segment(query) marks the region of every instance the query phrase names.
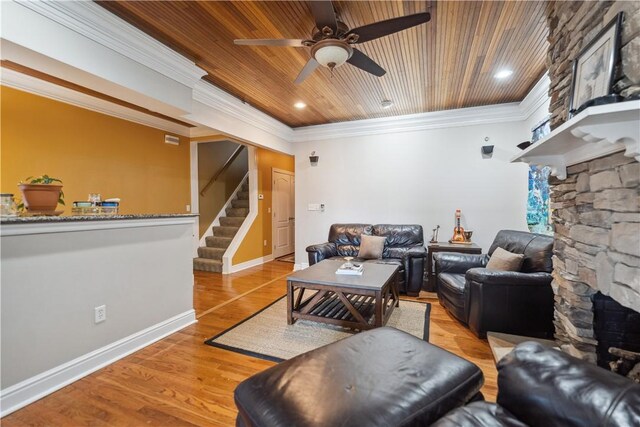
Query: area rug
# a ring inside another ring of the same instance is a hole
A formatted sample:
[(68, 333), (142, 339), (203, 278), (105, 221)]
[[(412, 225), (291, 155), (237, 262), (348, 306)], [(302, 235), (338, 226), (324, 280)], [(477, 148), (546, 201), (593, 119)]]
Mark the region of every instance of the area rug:
[(295, 254), (293, 253), (278, 258), (275, 260), (279, 261), (291, 263), (295, 263)]
[[(284, 296), (259, 312), (206, 341), (208, 345), (260, 358), (279, 362), (350, 336), (357, 332), (346, 328), (304, 320), (298, 320), (292, 325), (288, 325), (286, 319), (286, 298)], [(404, 331), (422, 339), (428, 340), (428, 322), (429, 304), (425, 303), (400, 300), (400, 306), (395, 308), (389, 320), (387, 325)]]

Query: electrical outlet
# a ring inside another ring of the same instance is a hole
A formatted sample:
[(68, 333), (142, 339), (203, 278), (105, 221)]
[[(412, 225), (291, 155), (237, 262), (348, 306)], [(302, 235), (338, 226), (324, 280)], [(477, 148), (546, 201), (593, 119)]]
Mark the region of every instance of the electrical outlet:
[(94, 315), (95, 319), (94, 320), (96, 324), (106, 321), (106, 305), (100, 305), (102, 306), (95, 307), (94, 310)]
[(263, 246), (264, 245), (266, 248), (267, 244), (267, 240), (264, 240)]
[(186, 212), (190, 212), (191, 211), (191, 207), (188, 203), (186, 206)]

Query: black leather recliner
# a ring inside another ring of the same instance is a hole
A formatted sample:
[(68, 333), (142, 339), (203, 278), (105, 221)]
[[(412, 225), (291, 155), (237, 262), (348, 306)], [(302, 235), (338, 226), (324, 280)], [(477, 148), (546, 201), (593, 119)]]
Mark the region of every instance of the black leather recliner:
[[(372, 262), (398, 265), (400, 269), (399, 274), (399, 292), (413, 296), (417, 296), (421, 290), (427, 253), (424, 243), (422, 225), (398, 225), (380, 224), (376, 225), (364, 224), (333, 224), (330, 228), (328, 242), (307, 247), (309, 266), (326, 259), (338, 259), (347, 256), (354, 257), (355, 262)], [(362, 234), (386, 237), (385, 245), (382, 259), (376, 259), (366, 260), (357, 258)]]
[[(440, 303), (456, 318), (467, 325), (478, 337), (485, 337), (488, 331), (508, 333), (533, 337), (552, 337), (554, 332), (553, 319), (554, 296), (551, 284), (553, 237), (519, 231), (503, 230), (498, 233), (487, 254), (469, 254), (440, 252), (434, 255), (437, 279), (437, 293)], [(517, 272), (489, 270), (485, 268), (491, 255), (499, 247), (513, 253), (525, 255), (521, 271)]]

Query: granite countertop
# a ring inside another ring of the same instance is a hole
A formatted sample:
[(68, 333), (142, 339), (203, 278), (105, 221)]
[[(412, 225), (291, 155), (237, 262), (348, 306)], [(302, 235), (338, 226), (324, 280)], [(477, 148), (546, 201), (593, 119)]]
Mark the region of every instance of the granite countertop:
[(0, 217), (0, 224), (22, 224), (45, 223), (75, 222), (86, 221), (130, 220), (145, 219), (181, 218), (182, 217), (197, 217), (199, 214), (118, 214), (114, 215), (80, 215), (58, 216), (29, 216), (7, 217)]

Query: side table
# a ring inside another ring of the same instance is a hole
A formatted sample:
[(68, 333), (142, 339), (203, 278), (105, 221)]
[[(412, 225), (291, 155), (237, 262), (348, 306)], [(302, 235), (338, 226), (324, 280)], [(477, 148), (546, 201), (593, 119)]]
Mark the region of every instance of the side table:
[(474, 243), (468, 244), (460, 244), (444, 242), (439, 242), (437, 243), (428, 243), (427, 246), (428, 251), (425, 282), (423, 290), (430, 292), (436, 292), (437, 288), (437, 280), (435, 274), (435, 266), (433, 260), (433, 254), (440, 252), (452, 252), (476, 254), (481, 254), (483, 249)]

